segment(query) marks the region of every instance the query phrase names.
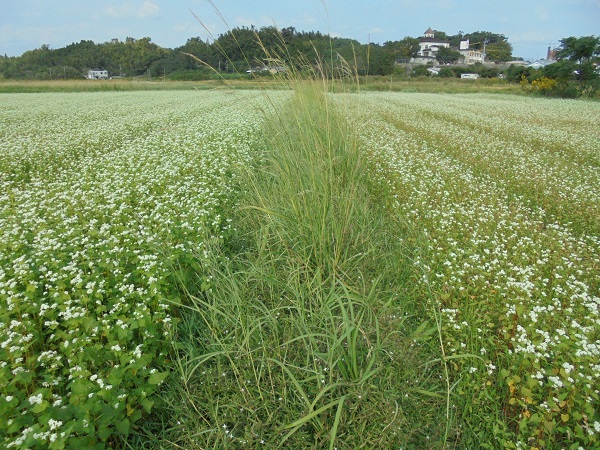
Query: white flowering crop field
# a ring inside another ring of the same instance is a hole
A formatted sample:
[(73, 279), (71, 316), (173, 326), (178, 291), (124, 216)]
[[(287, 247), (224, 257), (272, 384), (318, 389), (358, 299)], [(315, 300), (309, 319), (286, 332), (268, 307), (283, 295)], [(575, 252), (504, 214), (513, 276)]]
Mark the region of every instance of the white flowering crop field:
[[(89, 448), (116, 445), (115, 435), (126, 436), (155, 406), (157, 387), (170, 381), (169, 344), (176, 329), (181, 284), (203, 290), (211, 286), (212, 250), (224, 248), (235, 229), (232, 219), (243, 169), (257, 161), (265, 110), (285, 103), (291, 92), (227, 91), (122, 92), (0, 95), (0, 416), (0, 448)], [(455, 432), (457, 441), (468, 434), (494, 437), (489, 448), (595, 448), (600, 442), (600, 103), (479, 94), (459, 95), (368, 93), (332, 96), (352, 124), (362, 150), (369, 154), (376, 176), (390, 187), (392, 212), (424, 239), (406, 244), (415, 250), (416, 289), (431, 312), (430, 322), (439, 324), (440, 341), (439, 376), (446, 379), (448, 391), (433, 394), (449, 400), (447, 416), (465, 429)]]
[[(453, 414), (462, 415), (464, 426), (477, 430), (486, 422), (498, 448), (565, 448), (591, 448), (599, 445), (600, 414), (600, 103), (550, 100), (490, 95), (381, 94), (348, 99), (349, 120), (354, 120), (364, 148), (373, 153), (383, 179), (394, 187), (396, 213), (425, 234), (429, 243), (414, 263), (421, 274), (421, 289), (428, 294), (441, 326), (443, 346), (453, 387)], [(456, 412), (458, 402), (463, 409)]]
[[(0, 447), (9, 448), (89, 448), (116, 433), (125, 434), (136, 421), (153, 407), (152, 394), (169, 373), (164, 363), (168, 349), (163, 338), (171, 332), (173, 302), (177, 302), (176, 280), (185, 279), (187, 267), (201, 277), (203, 261), (208, 261), (208, 252), (226, 238), (231, 226), (227, 214), (235, 200), (235, 171), (253, 158), (250, 151), (263, 118), (256, 108), (265, 98), (260, 92), (176, 92), (71, 93), (67, 94), (2, 95), (0, 113), (0, 436)], [(279, 94), (272, 94), (269, 101), (277, 101)]]

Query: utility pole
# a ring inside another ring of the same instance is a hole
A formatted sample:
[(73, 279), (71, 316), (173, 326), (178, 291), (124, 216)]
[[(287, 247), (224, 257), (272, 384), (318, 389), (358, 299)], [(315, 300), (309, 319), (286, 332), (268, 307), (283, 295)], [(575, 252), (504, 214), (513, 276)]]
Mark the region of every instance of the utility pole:
[(485, 39), (484, 39), (483, 56), (483, 60), (485, 64), (486, 54), (486, 47), (489, 42), (489, 39), (487, 38)]

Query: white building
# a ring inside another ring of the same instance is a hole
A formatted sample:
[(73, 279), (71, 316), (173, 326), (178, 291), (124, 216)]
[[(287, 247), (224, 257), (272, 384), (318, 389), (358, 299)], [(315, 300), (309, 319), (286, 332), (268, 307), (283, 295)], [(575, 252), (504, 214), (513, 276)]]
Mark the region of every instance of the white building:
[(88, 71), (86, 79), (96, 80), (101, 79), (108, 79), (108, 72), (105, 70), (97, 69), (93, 69)]
[(419, 39), (420, 48), (415, 58), (410, 62), (421, 63), (435, 62), (436, 61), (435, 57), (439, 49), (443, 47), (450, 48), (450, 42), (442, 39), (435, 38), (435, 32), (429, 27), (425, 32), (423, 37)]
[(459, 52), (463, 58), (463, 63), (466, 64), (484, 63), (484, 52), (470, 48), (470, 43), (468, 39), (460, 42)]

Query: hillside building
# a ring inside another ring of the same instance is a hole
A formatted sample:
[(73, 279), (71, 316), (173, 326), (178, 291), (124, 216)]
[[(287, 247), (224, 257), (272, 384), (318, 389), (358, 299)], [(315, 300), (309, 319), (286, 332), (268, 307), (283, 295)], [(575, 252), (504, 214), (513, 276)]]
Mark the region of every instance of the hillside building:
[(428, 28), (425, 32), (423, 37), (419, 39), (419, 44), (420, 48), (416, 57), (411, 60), (410, 62), (426, 64), (430, 62), (436, 63), (436, 55), (439, 49), (443, 47), (450, 48), (450, 42), (446, 40), (435, 38), (435, 31), (430, 28)]
[(462, 59), (462, 63), (467, 64), (484, 63), (485, 54), (482, 51), (470, 48), (470, 44), (469, 39), (467, 39), (460, 42), (459, 50), (458, 50), (461, 55)]

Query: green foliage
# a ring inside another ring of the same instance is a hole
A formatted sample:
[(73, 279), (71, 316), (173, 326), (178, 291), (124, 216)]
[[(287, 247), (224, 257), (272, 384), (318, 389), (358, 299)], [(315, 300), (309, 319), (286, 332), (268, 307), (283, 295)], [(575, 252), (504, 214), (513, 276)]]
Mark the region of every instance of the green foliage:
[(558, 61), (548, 65), (538, 71), (527, 68), (516, 68), (511, 66), (507, 73), (507, 80), (515, 82), (520, 82), (525, 91), (551, 97), (573, 98), (584, 97), (595, 97), (600, 91), (600, 76), (597, 70), (597, 64), (593, 61), (600, 53), (600, 37), (587, 36), (579, 38), (572, 37), (561, 39), (561, 45), (556, 54)]
[(389, 51), (384, 47), (373, 45), (369, 49), (369, 64), (368, 73), (371, 75), (389, 75), (394, 73), (395, 65), (395, 60), (394, 53)]
[(430, 76), (432, 74), (426, 69), (428, 69), (428, 65), (416, 65), (418, 66), (414, 67), (411, 73), (411, 76), (414, 77)]
[(439, 72), (438, 76), (444, 78), (460, 78), (461, 74), (466, 73), (474, 73), (479, 74), (481, 78), (496, 78), (500, 72), (495, 68), (486, 66), (482, 64), (474, 64), (476, 65), (462, 66), (458, 66), (442, 67)]
[[(374, 161), (357, 147), (354, 134), (337, 108), (338, 99), (323, 92), (323, 84), (296, 82), (293, 100), (268, 120), (261, 134), (265, 139), (256, 155), (263, 155), (245, 174), (248, 190), (234, 219), (238, 226), (228, 263), (214, 273), (212, 290), (195, 299), (195, 307), (187, 325), (191, 331), (181, 335), (182, 347), (178, 354), (182, 383), (171, 387), (173, 418), (168, 439), (183, 447), (223, 447), (350, 448), (364, 446), (384, 448), (405, 445), (424, 447), (428, 436), (439, 436), (439, 397), (426, 395), (440, 388), (438, 381), (427, 380), (428, 367), (417, 365), (418, 355), (431, 360), (431, 325), (410, 317), (425, 306), (410, 294), (412, 271), (403, 239), (405, 227), (388, 214), (387, 185), (372, 173)], [(423, 405), (433, 406), (426, 413), (412, 414)]]
[(600, 37), (590, 36), (578, 37), (580, 38), (572, 37), (561, 39), (559, 48), (556, 53), (556, 57), (559, 59), (567, 59), (581, 63), (588, 62), (595, 57), (600, 56)]
[(412, 58), (416, 56), (420, 48), (419, 43), (419, 38), (406, 37), (399, 41), (389, 41), (384, 43), (383, 47), (393, 53), (395, 60), (399, 61), (408, 62)]
[(596, 103), (486, 96), (439, 96), (423, 94), (382, 94), (362, 98), (351, 113), (366, 151), (380, 151), (387, 166), (386, 178), (396, 189), (396, 208), (411, 224), (425, 229), (429, 240), (421, 257), (423, 298), (430, 292), (438, 305), (444, 367), (437, 372), (442, 377), (446, 368), (448, 376), (448, 409), (452, 418), (447, 445), (452, 448), (598, 448), (600, 432), (597, 385), (599, 374), (597, 341), (598, 335), (598, 217), (597, 134), (594, 125), (600, 115)]
[[(169, 347), (176, 326), (183, 282), (188, 293), (210, 288), (210, 279), (203, 269), (211, 246), (225, 245), (230, 231), (226, 215), (236, 196), (231, 184), (232, 166), (243, 163), (252, 121), (243, 121), (245, 104), (232, 105), (226, 93), (202, 97), (202, 105), (213, 114), (198, 114), (198, 97), (190, 98), (189, 93), (124, 94), (96, 93), (64, 97), (44, 94), (3, 98), (1, 154), (0, 183), (5, 194), (0, 199), (0, 215), (4, 227), (0, 236), (0, 368), (0, 447), (5, 448), (100, 448), (121, 446), (130, 434), (144, 426), (144, 421), (161, 403), (156, 394), (170, 378)], [(186, 138), (191, 119), (198, 133)], [(233, 134), (231, 121), (224, 117), (237, 119)]]
[(505, 73), (506, 80), (513, 83), (521, 83), (523, 78), (528, 79), (534, 74), (536, 73), (536, 70), (522, 66), (518, 66), (513, 64), (511, 64)]
[(436, 54), (436, 60), (441, 64), (450, 64), (455, 63), (459, 60), (461, 56), (459, 52), (452, 49), (448, 47), (440, 47)]
[(482, 64), (481, 65), (475, 64), (474, 71), (474, 72), (478, 74), (483, 78), (494, 78), (498, 76), (499, 75), (499, 71), (497, 68), (493, 67), (486, 66)]
[(448, 67), (444, 67), (440, 69), (438, 76), (439, 76), (443, 78), (452, 78), (457, 77), (453, 69)]
[[(326, 66), (338, 68), (349, 62), (359, 75), (391, 75), (396, 61), (406, 61), (415, 56), (419, 48), (419, 38), (406, 37), (398, 41), (389, 41), (381, 45), (374, 43), (362, 44), (352, 39), (333, 37), (317, 32), (300, 32), (291, 27), (280, 30), (273, 26), (259, 28), (251, 27), (234, 28), (219, 36), (209, 44), (198, 37), (190, 38), (183, 46), (172, 49), (164, 49), (152, 43), (149, 37), (138, 39), (129, 37), (124, 41), (114, 41), (96, 44), (88, 39), (54, 50), (45, 45), (38, 49), (29, 51), (16, 58), (6, 58), (0, 65), (0, 75), (8, 79), (51, 80), (83, 78), (90, 68), (105, 68), (111, 76), (141, 76), (164, 77), (176, 72), (183, 72), (209, 66), (221, 73), (244, 73), (250, 68), (257, 65), (269, 65), (268, 55), (277, 53), (282, 63), (288, 65), (296, 65), (299, 60), (312, 61), (319, 58)], [(503, 36), (487, 32), (477, 32), (470, 35), (475, 48), (481, 48), (479, 39), (489, 39), (489, 53), (491, 60), (510, 60), (510, 47)], [(456, 61), (456, 53), (449, 53), (444, 62)], [(190, 58), (190, 53), (198, 59)], [(450, 36), (454, 41), (457, 36)]]
[(494, 42), (487, 44), (486, 49), (486, 61), (499, 62), (505, 62), (513, 60), (512, 51), (512, 47), (505, 39), (501, 39)]
[(508, 38), (503, 35), (484, 31), (476, 31), (478, 32), (468, 33), (463, 36), (463, 39), (469, 39), (471, 48), (483, 51), (485, 43), (486, 51), (486, 56), (487, 60), (500, 62), (505, 61), (510, 61), (512, 58), (512, 47), (508, 42)]
[(534, 70), (522, 68), (519, 70), (509, 69), (508, 74), (508, 79), (513, 82), (520, 73), (520, 84), (525, 91), (549, 97), (574, 98), (583, 97), (592, 97), (596, 96), (600, 89), (600, 77), (596, 71), (593, 63), (589, 62), (580, 63), (570, 60), (565, 59), (550, 64), (539, 70)]
[(39, 49), (26, 52), (20, 57), (12, 59), (3, 69), (4, 77), (11, 79), (80, 79), (84, 77), (89, 69), (102, 68), (108, 70), (110, 75), (117, 75), (138, 76), (147, 73), (153, 62), (162, 59), (170, 52), (151, 42), (150, 38), (145, 37), (137, 40), (129, 37), (125, 42), (110, 42), (99, 44), (89, 41), (83, 41), (71, 44), (62, 49), (52, 50), (47, 46), (43, 46)]

